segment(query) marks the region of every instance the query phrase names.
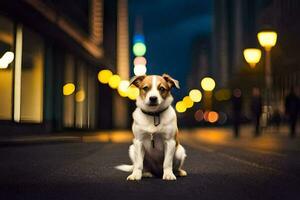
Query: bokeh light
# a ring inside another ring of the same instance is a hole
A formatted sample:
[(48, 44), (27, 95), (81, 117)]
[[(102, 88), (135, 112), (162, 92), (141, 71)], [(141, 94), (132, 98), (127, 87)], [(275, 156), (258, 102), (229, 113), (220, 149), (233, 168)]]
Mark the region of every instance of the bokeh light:
[(140, 34), (136, 34), (135, 36), (134, 34), (133, 42), (136, 43), (140, 42), (143, 43), (145, 42), (144, 36)]
[(217, 91), (216, 91), (215, 95), (214, 95), (216, 99), (216, 100), (221, 101), (225, 101), (230, 99), (231, 97), (231, 93), (229, 89), (221, 89)]
[(5, 52), (4, 54), (0, 59), (0, 69), (6, 69), (10, 63), (14, 60), (14, 53), (10, 51)]
[(142, 65), (146, 66), (147, 62), (146, 58), (142, 56), (138, 56), (140, 57), (136, 57), (133, 62), (134, 62), (134, 66), (138, 65)]
[(203, 120), (204, 118), (204, 114), (202, 110), (200, 109), (196, 111), (194, 115), (195, 120), (199, 122)]
[(135, 43), (133, 47), (133, 52), (135, 56), (144, 56), (146, 52), (146, 47), (144, 43), (140, 42), (136, 43)]
[(120, 77), (118, 75), (114, 75), (109, 79), (109, 83), (108, 81), (110, 87), (114, 89), (118, 88), (119, 85), (121, 81)]
[(106, 84), (108, 83), (113, 74), (110, 70), (101, 70), (98, 74), (98, 79), (101, 83)]
[(128, 89), (127, 94), (128, 98), (132, 100), (136, 100), (136, 99), (139, 95), (139, 89), (138, 88), (134, 86), (130, 86)]
[(118, 87), (118, 93), (121, 95), (119, 96), (126, 97), (128, 95), (129, 81), (125, 80), (121, 80), (123, 81), (120, 81), (120, 83)]
[(219, 114), (218, 113), (214, 111), (210, 111), (208, 114), (207, 119), (210, 123), (214, 123), (217, 122), (219, 118)]
[(75, 97), (75, 101), (78, 102), (83, 102), (85, 99), (85, 94), (84, 90), (78, 90), (80, 91), (76, 92)]
[(200, 90), (196, 89), (192, 89), (189, 93), (189, 95), (190, 99), (194, 102), (200, 102), (202, 98), (202, 92), (201, 94)]
[(204, 77), (206, 78), (203, 78), (201, 82), (201, 88), (202, 86), (203, 90), (208, 91), (212, 91), (215, 87), (216, 86), (215, 82), (212, 78), (208, 77)]
[(183, 101), (180, 101), (176, 103), (175, 108), (177, 112), (182, 113), (186, 111), (186, 107)]
[(191, 108), (194, 104), (194, 103), (189, 96), (185, 96), (187, 97), (184, 97), (182, 101), (185, 105), (186, 108)]
[(63, 88), (63, 95), (67, 96), (73, 94), (75, 90), (75, 85), (72, 83), (68, 83), (64, 85)]
[(134, 74), (137, 76), (145, 75), (147, 71), (147, 69), (145, 65), (135, 65), (134, 68)]

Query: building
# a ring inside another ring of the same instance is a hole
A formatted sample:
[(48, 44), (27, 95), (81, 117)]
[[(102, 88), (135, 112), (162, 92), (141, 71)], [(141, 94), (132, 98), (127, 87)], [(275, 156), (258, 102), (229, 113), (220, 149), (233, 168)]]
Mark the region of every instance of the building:
[(300, 32), (300, 24), (294, 20), (300, 17), (298, 12), (300, 4), (297, 0), (228, 0), (219, 0), (214, 2), (214, 17), (213, 40), (213, 70), (217, 78), (217, 82), (222, 87), (230, 87), (237, 83), (242, 87), (250, 91), (250, 87), (257, 86), (263, 87), (265, 82), (264, 75), (265, 58), (263, 52), (262, 59), (255, 69), (250, 69), (243, 56), (243, 49), (251, 47), (260, 48), (264, 52), (263, 48), (259, 46), (257, 38), (257, 33), (261, 30), (270, 28), (276, 31), (278, 35), (278, 40), (276, 45), (272, 50), (272, 58), (271, 58), (273, 78), (273, 92), (277, 100), (281, 101), (281, 106), (285, 95), (291, 87), (299, 85), (299, 73), (297, 49), (300, 43), (297, 36)]
[[(2, 135), (18, 133), (45, 133), (69, 130), (90, 130), (111, 128), (115, 126), (114, 109), (119, 101), (107, 86), (98, 84), (97, 75), (98, 71), (104, 68), (109, 68), (115, 73), (120, 73), (123, 78), (127, 78), (127, 64), (129, 57), (126, 49), (122, 50), (128, 42), (126, 36), (128, 29), (127, 20), (123, 18), (127, 13), (127, 0), (81, 0), (75, 1), (67, 0), (63, 1), (53, 0), (2, 0), (0, 4), (0, 54), (1, 58), (0, 63), (0, 131)], [(126, 104), (122, 103), (124, 108), (120, 115), (127, 116)], [(117, 127), (124, 127), (123, 123)]]

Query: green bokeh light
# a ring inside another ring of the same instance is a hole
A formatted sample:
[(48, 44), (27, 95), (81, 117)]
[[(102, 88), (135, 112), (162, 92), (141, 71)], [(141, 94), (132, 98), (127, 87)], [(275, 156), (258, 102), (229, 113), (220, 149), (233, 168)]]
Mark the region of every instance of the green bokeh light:
[(135, 43), (133, 47), (133, 52), (135, 56), (141, 56), (145, 55), (146, 51), (146, 47), (144, 43), (138, 42), (139, 43)]

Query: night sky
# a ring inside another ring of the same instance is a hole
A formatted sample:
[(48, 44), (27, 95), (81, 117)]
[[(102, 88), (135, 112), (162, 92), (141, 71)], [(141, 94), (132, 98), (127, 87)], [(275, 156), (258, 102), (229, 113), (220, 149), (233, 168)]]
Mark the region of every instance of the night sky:
[[(175, 96), (180, 97), (187, 92), (186, 84), (187, 75), (191, 65), (191, 47), (193, 39), (206, 35), (211, 34), (212, 30), (212, 0), (129, 0), (130, 36), (132, 41), (135, 30), (136, 18), (139, 17), (143, 19), (143, 31), (147, 48), (146, 59), (147, 57), (147, 74), (158, 74), (167, 73), (179, 80), (182, 88)], [(133, 64), (130, 65), (133, 69)]]

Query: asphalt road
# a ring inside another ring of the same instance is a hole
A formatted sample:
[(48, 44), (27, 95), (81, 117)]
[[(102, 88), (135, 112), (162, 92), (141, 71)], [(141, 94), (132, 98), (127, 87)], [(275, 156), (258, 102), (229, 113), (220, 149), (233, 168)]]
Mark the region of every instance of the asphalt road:
[(45, 144), (0, 147), (0, 199), (56, 199), (153, 199), (241, 199), (300, 199), (300, 155), (299, 140), (292, 141), (286, 138), (273, 141), (271, 137), (259, 139), (251, 139), (247, 138), (236, 140), (225, 138), (223, 133), (212, 133), (207, 136), (190, 132), (182, 135), (182, 142), (187, 150), (188, 156), (185, 167), (188, 173), (187, 177), (177, 179), (177, 181), (169, 182), (156, 178), (148, 178), (138, 182), (125, 181), (128, 173), (117, 171), (113, 167), (121, 163), (130, 163), (127, 155), (129, 143), (98, 143), (100, 142)]

